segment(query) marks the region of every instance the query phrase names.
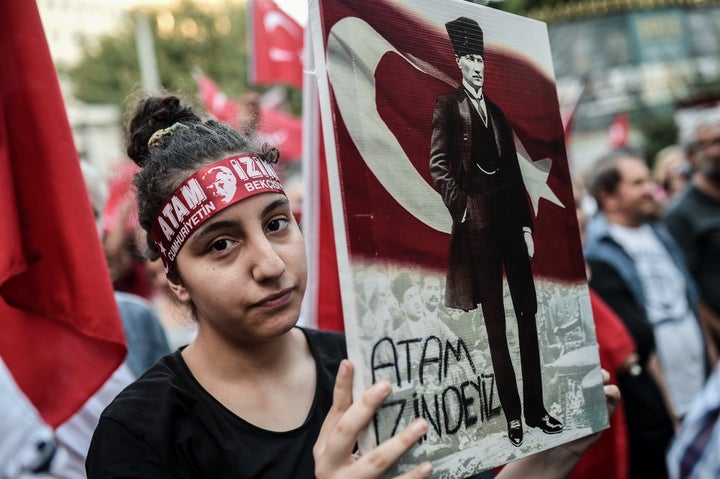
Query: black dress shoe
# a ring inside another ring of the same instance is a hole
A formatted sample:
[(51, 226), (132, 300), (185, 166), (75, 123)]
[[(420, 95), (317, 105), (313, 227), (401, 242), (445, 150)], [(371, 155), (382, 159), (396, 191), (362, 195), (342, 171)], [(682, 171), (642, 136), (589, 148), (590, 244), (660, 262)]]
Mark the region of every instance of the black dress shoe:
[(523, 430), (521, 420), (515, 419), (508, 422), (508, 437), (511, 443), (515, 446), (520, 446), (523, 441)]
[(541, 429), (544, 433), (549, 434), (555, 434), (560, 433), (563, 429), (563, 424), (559, 421), (548, 414), (546, 412), (544, 415), (538, 418), (534, 419), (526, 419), (526, 424), (530, 427), (537, 427)]

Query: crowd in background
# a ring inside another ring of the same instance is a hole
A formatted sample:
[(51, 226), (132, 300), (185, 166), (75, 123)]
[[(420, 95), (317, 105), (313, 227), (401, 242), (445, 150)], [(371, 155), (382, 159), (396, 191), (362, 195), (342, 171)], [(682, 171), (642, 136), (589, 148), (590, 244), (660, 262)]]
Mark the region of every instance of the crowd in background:
[[(708, 467), (717, 472), (718, 464), (706, 466), (708, 445), (699, 448), (696, 439), (710, 408), (716, 419), (720, 397), (715, 377), (708, 381), (716, 362), (720, 336), (720, 208), (720, 117), (703, 120), (678, 144), (670, 145), (648, 160), (639, 149), (619, 148), (598, 159), (589, 173), (574, 185), (580, 232), (584, 243), (595, 321), (603, 366), (609, 370), (623, 393), (623, 410), (613, 417), (613, 427), (586, 456), (571, 477), (598, 477), (609, 472), (616, 478), (665, 477), (689, 477)], [(102, 181), (88, 181), (90, 195), (98, 215), (100, 233), (119, 303), (130, 301), (135, 305), (135, 313), (123, 313), (131, 362), (137, 354), (145, 354), (149, 359), (132, 369), (138, 375), (158, 357), (191, 341), (195, 331), (190, 312), (170, 294), (161, 261), (147, 262), (141, 250), (131, 184), (134, 167), (123, 163), (107, 184), (108, 194)], [(442, 309), (441, 289), (418, 283), (415, 287), (419, 314), (425, 317), (430, 309)], [(146, 319), (131, 326), (126, 317), (138, 316), (141, 310)], [(374, 294), (390, 294), (394, 288), (375, 285)], [(303, 193), (292, 187), (297, 214)], [(300, 184), (296, 176), (287, 178), (288, 185)], [(144, 342), (144, 352), (137, 353), (136, 341)], [(156, 345), (147, 345), (149, 337), (160, 337)], [(699, 438), (704, 441), (718, 440), (705, 434)], [(381, 314), (369, 306), (367, 313)]]
[[(720, 116), (709, 115), (682, 137), (681, 142), (664, 148), (652, 160), (633, 148), (615, 149), (596, 161), (586, 176), (573, 184), (580, 232), (584, 246), (594, 316), (602, 363), (623, 392), (623, 407), (612, 419), (612, 427), (585, 456), (572, 477), (662, 478), (667, 477), (713, 477), (720, 472), (720, 459), (709, 451), (717, 450), (718, 433), (713, 432), (720, 408), (720, 373), (714, 372), (720, 341)], [(123, 162), (108, 181), (87, 165), (82, 165), (126, 335), (128, 349), (127, 366), (137, 378), (160, 357), (192, 341), (196, 331), (191, 312), (172, 295), (161, 262), (145, 260), (131, 180), (136, 168)], [(441, 285), (429, 282), (406, 285), (399, 294), (395, 283), (379, 284), (358, 292), (367, 302), (367, 314), (393, 315), (393, 309), (378, 311), (374, 306), (376, 296), (395, 294), (409, 313), (417, 309), (418, 317), (431, 317), (451, 321), (453, 316), (442, 307)], [(295, 213), (299, 215), (302, 193), (297, 176), (285, 174)], [(83, 462), (79, 452), (76, 464)]]
[[(717, 472), (717, 464), (706, 465), (708, 445), (698, 446), (698, 428), (703, 429), (707, 408), (717, 414), (720, 397), (715, 378), (708, 380), (715, 366), (720, 338), (720, 232), (720, 117), (708, 116), (676, 143), (664, 148), (653, 159), (645, 158), (642, 151), (631, 148), (615, 149), (596, 161), (592, 169), (574, 185), (580, 232), (584, 245), (595, 321), (603, 366), (609, 370), (623, 392), (623, 410), (613, 418), (613, 427), (578, 466), (573, 477), (597, 477), (610, 471), (613, 477), (691, 477), (708, 467)], [(146, 332), (160, 325), (171, 350), (193, 339), (194, 327), (190, 313), (170, 295), (161, 262), (147, 262), (139, 246), (130, 182), (134, 169), (123, 164), (109, 183), (110, 194), (95, 191), (103, 182), (89, 181), (91, 197), (100, 216), (99, 228), (115, 289), (147, 307)], [(419, 284), (415, 287), (419, 312), (426, 317), (430, 309), (442, 308), (441, 288)], [(375, 285), (374, 294), (389, 294), (394, 289)], [(298, 214), (302, 191), (295, 192), (293, 201)], [(289, 184), (300, 184), (296, 176), (287, 179)], [(127, 336), (132, 357), (133, 334)], [(367, 313), (381, 314), (369, 304)], [(716, 440), (705, 433), (700, 441)], [(160, 354), (167, 350), (163, 345), (155, 350)], [(362, 291), (369, 299), (373, 292)]]
[[(654, 159), (645, 158), (642, 151), (629, 148), (614, 150), (596, 161), (587, 176), (576, 185), (579, 224), (582, 229), (590, 289), (610, 308), (608, 312), (621, 320), (634, 345), (633, 359), (616, 369), (626, 419), (629, 460), (624, 477), (718, 477), (720, 464), (713, 453), (720, 437), (716, 423), (720, 398), (715, 369), (718, 347), (717, 329), (720, 324), (720, 187), (720, 116), (714, 111), (700, 114), (694, 125), (682, 133), (680, 141), (661, 150)], [(595, 312), (596, 327), (601, 331), (603, 316)], [(598, 332), (601, 353), (604, 346)]]

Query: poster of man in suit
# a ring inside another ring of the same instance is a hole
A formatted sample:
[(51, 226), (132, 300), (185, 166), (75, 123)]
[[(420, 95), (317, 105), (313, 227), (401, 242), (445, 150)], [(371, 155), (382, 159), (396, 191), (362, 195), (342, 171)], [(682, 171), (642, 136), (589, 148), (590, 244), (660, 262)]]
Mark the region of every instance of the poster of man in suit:
[[(508, 438), (513, 445), (520, 446), (523, 440), (522, 410), (527, 426), (537, 427), (547, 434), (562, 432), (562, 423), (548, 413), (543, 403), (541, 370), (536, 319), (537, 299), (530, 261), (534, 252), (532, 215), (528, 202), (511, 129), (501, 109), (482, 92), (485, 73), (483, 31), (476, 21), (467, 17), (460, 17), (445, 24), (462, 76), (462, 86), (438, 97), (434, 111), (430, 158), (431, 176), (453, 219), (446, 287), (446, 306), (470, 312), (481, 305), (483, 320), (486, 328), (499, 397), (508, 425)], [(506, 319), (503, 298), (503, 270), (506, 276), (517, 320), (523, 388), (522, 408), (506, 335)]]
[[(305, 66), (317, 79), (325, 157), (320, 156), (327, 173), (348, 355), (355, 365), (355, 394), (383, 379), (394, 388), (358, 441), (361, 452), (373, 448), (419, 416), (428, 421), (430, 431), (387, 475), (398, 475), (424, 460), (431, 460), (437, 478), (458, 479), (570, 441), (607, 427), (596, 342), (546, 25), (539, 22), (460, 0), (311, 0), (309, 23), (315, 64)], [(561, 293), (578, 299), (567, 303), (569, 324), (589, 332), (565, 347), (550, 315)]]

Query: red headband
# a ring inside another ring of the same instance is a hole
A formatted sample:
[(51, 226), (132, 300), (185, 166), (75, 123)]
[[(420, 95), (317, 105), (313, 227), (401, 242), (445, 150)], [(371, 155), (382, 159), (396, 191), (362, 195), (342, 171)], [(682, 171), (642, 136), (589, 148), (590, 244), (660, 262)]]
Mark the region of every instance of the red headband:
[(166, 273), (170, 270), (180, 250), (185, 242), (207, 219), (235, 203), (253, 195), (266, 192), (284, 193), (278, 177), (271, 165), (253, 156), (239, 155), (221, 160), (197, 171), (183, 182), (173, 193), (160, 209), (151, 229), (152, 237), (159, 249)]

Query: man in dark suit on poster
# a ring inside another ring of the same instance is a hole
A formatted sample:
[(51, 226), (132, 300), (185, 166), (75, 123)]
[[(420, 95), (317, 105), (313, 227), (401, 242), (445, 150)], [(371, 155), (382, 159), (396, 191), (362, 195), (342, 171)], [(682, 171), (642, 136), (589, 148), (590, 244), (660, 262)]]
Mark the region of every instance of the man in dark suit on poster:
[(507, 279), (517, 320), (523, 385), (523, 406), (526, 424), (550, 434), (560, 433), (564, 426), (546, 411), (543, 401), (541, 370), (536, 321), (537, 299), (530, 261), (534, 253), (532, 216), (526, 195), (512, 132), (501, 109), (483, 94), (484, 70), (484, 48), (483, 33), (478, 23), (468, 17), (461, 17), (445, 24), (463, 80), (458, 89), (438, 97), (434, 112), (430, 160), (431, 176), (453, 219), (446, 288), (446, 306), (469, 311), (481, 306), (488, 337), (499, 397), (508, 425), (508, 436), (511, 443), (518, 447), (523, 441), (522, 411), (515, 374), (507, 342), (505, 311), (503, 301), (503, 269)]

